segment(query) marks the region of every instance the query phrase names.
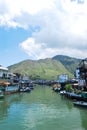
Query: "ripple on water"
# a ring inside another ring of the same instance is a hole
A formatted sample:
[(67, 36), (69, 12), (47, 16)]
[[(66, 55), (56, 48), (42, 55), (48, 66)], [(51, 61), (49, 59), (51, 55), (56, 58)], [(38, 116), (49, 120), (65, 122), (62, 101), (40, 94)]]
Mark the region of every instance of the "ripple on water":
[(32, 92), (28, 94), (18, 94), (7, 96), (4, 102), (0, 103), (0, 130), (22, 130), (87, 130), (87, 125), (86, 121), (87, 117), (87, 111), (81, 110), (73, 107), (72, 102), (61, 98), (60, 95), (53, 93), (52, 92), (49, 87), (43, 88), (39, 87)]

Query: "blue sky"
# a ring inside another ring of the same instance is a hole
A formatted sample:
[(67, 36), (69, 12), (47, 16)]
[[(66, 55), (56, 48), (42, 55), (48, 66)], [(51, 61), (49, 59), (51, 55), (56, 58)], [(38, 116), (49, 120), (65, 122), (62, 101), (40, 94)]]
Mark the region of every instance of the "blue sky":
[(27, 54), (23, 52), (23, 50), (19, 47), (19, 43), (20, 43), (25, 40), (31, 35), (31, 31), (26, 31), (23, 29), (19, 28), (15, 29), (10, 28), (8, 29), (3, 28), (5, 27), (1, 27), (0, 30), (0, 53), (1, 65), (7, 66), (21, 61), (29, 58)]
[(87, 1), (85, 0), (43, 0), (45, 1), (39, 0), (14, 0), (16, 1), (10, 0), (0, 0), (0, 64), (6, 67), (7, 66), (14, 64), (27, 59), (32, 59), (34, 60), (46, 58), (55, 56), (56, 55), (66, 55), (77, 58), (86, 58), (87, 56)]

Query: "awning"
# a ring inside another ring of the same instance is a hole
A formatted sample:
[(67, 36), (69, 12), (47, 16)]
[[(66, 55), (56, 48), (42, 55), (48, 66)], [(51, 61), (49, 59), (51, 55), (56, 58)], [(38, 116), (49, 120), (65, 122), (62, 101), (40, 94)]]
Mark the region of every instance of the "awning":
[(10, 85), (10, 83), (8, 82), (3, 82), (4, 85)]
[(10, 84), (10, 82), (4, 81), (0, 81), (0, 85), (5, 85), (6, 86)]

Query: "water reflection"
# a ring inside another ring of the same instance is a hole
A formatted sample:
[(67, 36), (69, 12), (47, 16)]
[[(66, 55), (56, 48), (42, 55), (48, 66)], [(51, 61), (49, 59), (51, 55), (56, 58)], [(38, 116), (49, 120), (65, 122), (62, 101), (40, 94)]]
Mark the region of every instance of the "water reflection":
[(83, 129), (83, 130), (87, 130), (87, 108), (83, 108), (79, 107), (77, 108), (75, 108), (79, 110), (80, 114), (81, 121), (81, 125)]
[(72, 101), (60, 96), (59, 94), (55, 93), (53, 93), (50, 87), (46, 87), (36, 86), (36, 88), (30, 93), (24, 93), (9, 95), (6, 96), (4, 100), (0, 101), (0, 129), (3, 130), (7, 130), (11, 129), (16, 130), (22, 129), (20, 130), (54, 130), (87, 130), (87, 126), (86, 122), (87, 116), (87, 111), (82, 109), (77, 109), (79, 108), (74, 107)]
[(7, 110), (9, 106), (9, 103), (5, 101), (3, 100), (5, 99), (1, 100), (0, 101), (0, 120), (1, 120), (5, 117), (7, 116), (8, 110)]
[(5, 117), (6, 119), (9, 113), (10, 106), (14, 103), (17, 103), (21, 101), (21, 100), (22, 95), (20, 94), (12, 94), (14, 95), (9, 95), (5, 96), (5, 98), (4, 99), (0, 99), (0, 120), (3, 120)]

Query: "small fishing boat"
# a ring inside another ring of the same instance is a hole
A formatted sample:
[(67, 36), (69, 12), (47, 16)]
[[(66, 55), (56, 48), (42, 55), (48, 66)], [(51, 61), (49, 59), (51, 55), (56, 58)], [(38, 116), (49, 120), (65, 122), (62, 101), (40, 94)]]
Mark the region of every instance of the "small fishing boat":
[(32, 90), (28, 87), (22, 87), (20, 90), (20, 92), (30, 92)]
[(52, 90), (54, 90), (56, 92), (60, 92), (61, 88), (61, 85), (58, 83), (54, 84), (53, 83)]
[(61, 90), (60, 93), (60, 95), (65, 95), (66, 93), (66, 91), (65, 90)]
[(81, 101), (76, 101), (72, 103), (76, 106), (84, 107), (87, 107), (87, 102)]

